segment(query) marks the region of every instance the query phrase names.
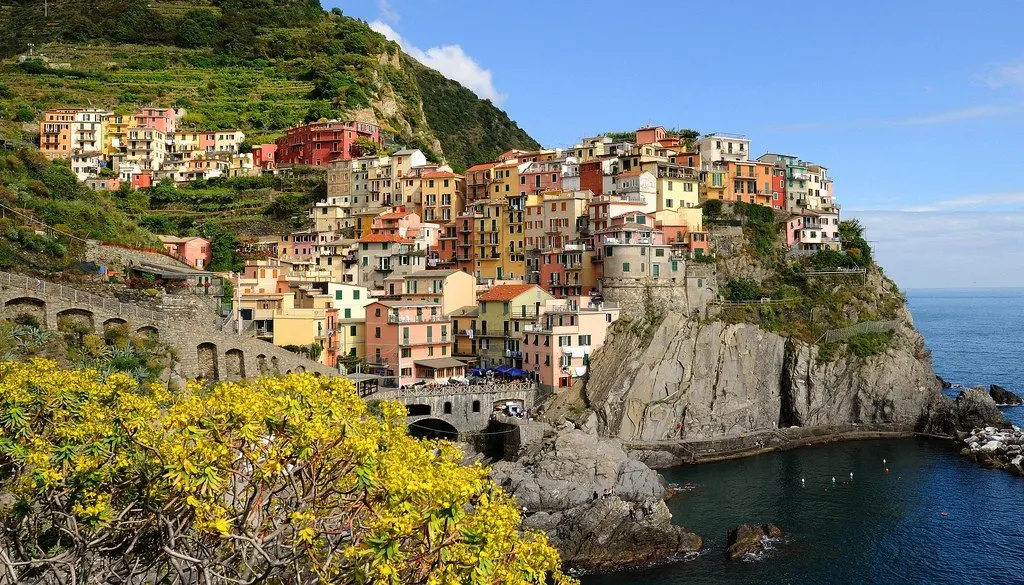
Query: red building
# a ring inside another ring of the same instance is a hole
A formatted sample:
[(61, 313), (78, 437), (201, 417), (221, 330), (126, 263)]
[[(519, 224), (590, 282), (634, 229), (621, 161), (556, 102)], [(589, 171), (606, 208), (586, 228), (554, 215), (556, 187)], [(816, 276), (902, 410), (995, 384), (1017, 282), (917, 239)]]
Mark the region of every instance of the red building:
[(278, 148), (276, 144), (260, 144), (262, 145), (253, 146), (252, 151), (254, 166), (262, 170), (271, 170), (276, 168), (276, 153)]
[(786, 209), (786, 170), (773, 167), (771, 180), (772, 194), (772, 207), (779, 209)]
[(579, 162), (580, 190), (589, 190), (595, 195), (603, 194), (603, 174), (602, 161), (598, 160)]
[(363, 153), (353, 151), (352, 146), (358, 138), (367, 139), (382, 148), (383, 136), (379, 127), (373, 124), (353, 121), (329, 121), (310, 124), (290, 129), (285, 136), (276, 140), (276, 161), (278, 165), (298, 165), (325, 166), (330, 162), (355, 158)]

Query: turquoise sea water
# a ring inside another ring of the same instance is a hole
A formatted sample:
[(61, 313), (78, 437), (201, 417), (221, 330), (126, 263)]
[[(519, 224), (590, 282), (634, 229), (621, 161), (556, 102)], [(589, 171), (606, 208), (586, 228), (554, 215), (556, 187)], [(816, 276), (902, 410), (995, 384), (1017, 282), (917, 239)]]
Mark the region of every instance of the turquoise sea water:
[[(949, 445), (937, 441), (911, 440), (855, 442), (809, 448), (739, 460), (665, 470), (665, 477), (672, 483), (693, 487), (669, 501), (676, 522), (704, 536), (707, 550), (691, 560), (625, 573), (586, 576), (584, 585), (647, 583), (655, 585), (696, 584), (964, 584), (973, 583), (1024, 584), (1024, 480), (1003, 472), (984, 469), (960, 457)], [(908, 292), (910, 309), (933, 354), (936, 371), (949, 381), (966, 385), (997, 383), (1019, 393), (1024, 392), (1024, 290), (925, 290)], [(732, 563), (724, 558), (726, 531), (742, 522), (761, 523), (771, 521), (782, 527), (787, 535), (759, 558)], [(1024, 406), (1004, 410), (1011, 420), (1024, 426)]]

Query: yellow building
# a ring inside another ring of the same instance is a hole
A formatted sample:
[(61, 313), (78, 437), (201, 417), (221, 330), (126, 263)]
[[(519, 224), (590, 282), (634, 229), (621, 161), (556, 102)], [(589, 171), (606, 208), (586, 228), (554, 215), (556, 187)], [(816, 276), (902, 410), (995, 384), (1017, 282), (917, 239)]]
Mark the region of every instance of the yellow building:
[(396, 291), (401, 297), (403, 301), (416, 302), (427, 302), (440, 305), (442, 314), (447, 315), (458, 309), (476, 305), (475, 286), (475, 277), (461, 270), (451, 269), (445, 270), (424, 270), (398, 277), (388, 278), (388, 282), (395, 280), (399, 281)]
[(465, 180), (463, 176), (447, 171), (426, 172), (421, 179), (419, 206), (421, 221), (435, 223), (447, 223), (453, 220), (463, 211), (465, 203)]
[(505, 213), (507, 201), (490, 199), (475, 202), (475, 228), (472, 234), (474, 247), (474, 273), (478, 278), (505, 279), (505, 269), (503, 256), (509, 241), (507, 231), (504, 227), (506, 222)]
[(652, 173), (656, 178), (656, 184), (657, 196), (655, 210), (660, 211), (691, 207), (696, 207), (699, 203), (700, 184), (698, 172), (694, 169), (681, 165), (659, 162), (643, 163), (643, 170)]
[(478, 339), (478, 353), (482, 367), (496, 367), (502, 365), (518, 368), (522, 366), (522, 353), (521, 343), (524, 326), (535, 321), (545, 303), (554, 297), (535, 284), (506, 284), (495, 286), (479, 297), (478, 331), (473, 332)]

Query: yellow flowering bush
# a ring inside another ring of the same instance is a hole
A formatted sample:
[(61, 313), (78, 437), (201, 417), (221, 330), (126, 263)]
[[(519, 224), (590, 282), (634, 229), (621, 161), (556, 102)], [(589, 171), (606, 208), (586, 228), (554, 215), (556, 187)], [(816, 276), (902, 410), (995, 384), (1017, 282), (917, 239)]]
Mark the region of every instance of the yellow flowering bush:
[(567, 583), (557, 553), (541, 533), (520, 530), (521, 518), (516, 504), (488, 478), (485, 467), (460, 465), (461, 454), (452, 444), (421, 442), (406, 435), (403, 405), (386, 402), (372, 415), (347, 380), (319, 378), (305, 374), (188, 388), (173, 395), (158, 385), (141, 387), (125, 373), (102, 377), (93, 370), (62, 370), (52, 361), (0, 362), (0, 582), (290, 583), (485, 584)]

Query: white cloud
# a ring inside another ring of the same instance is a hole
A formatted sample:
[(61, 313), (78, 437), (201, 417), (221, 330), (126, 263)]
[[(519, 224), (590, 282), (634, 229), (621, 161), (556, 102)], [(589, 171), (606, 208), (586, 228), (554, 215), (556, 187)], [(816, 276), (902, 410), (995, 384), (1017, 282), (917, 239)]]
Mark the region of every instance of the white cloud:
[(866, 237), (874, 248), (876, 259), (902, 288), (954, 288), (1024, 286), (1024, 255), (1013, 253), (1024, 245), (1024, 215), (992, 211), (934, 211), (868, 210), (853, 212), (846, 210), (845, 215), (859, 218), (866, 228)]
[(424, 50), (413, 45), (385, 22), (376, 20), (369, 24), (372, 29), (399, 44), (404, 51), (419, 62), (438, 71), (443, 75), (462, 84), (482, 98), (489, 99), (496, 105), (501, 105), (508, 95), (498, 91), (493, 85), (492, 72), (481, 67), (478, 63), (465, 53), (459, 45), (445, 45)]
[(400, 20), (400, 14), (390, 6), (388, 0), (378, 0), (377, 4), (379, 13), (380, 13), (382, 19), (397, 24)]
[(1015, 87), (1024, 87), (1024, 60), (1005, 64), (996, 67), (987, 73), (981, 76), (981, 81), (990, 88)]

